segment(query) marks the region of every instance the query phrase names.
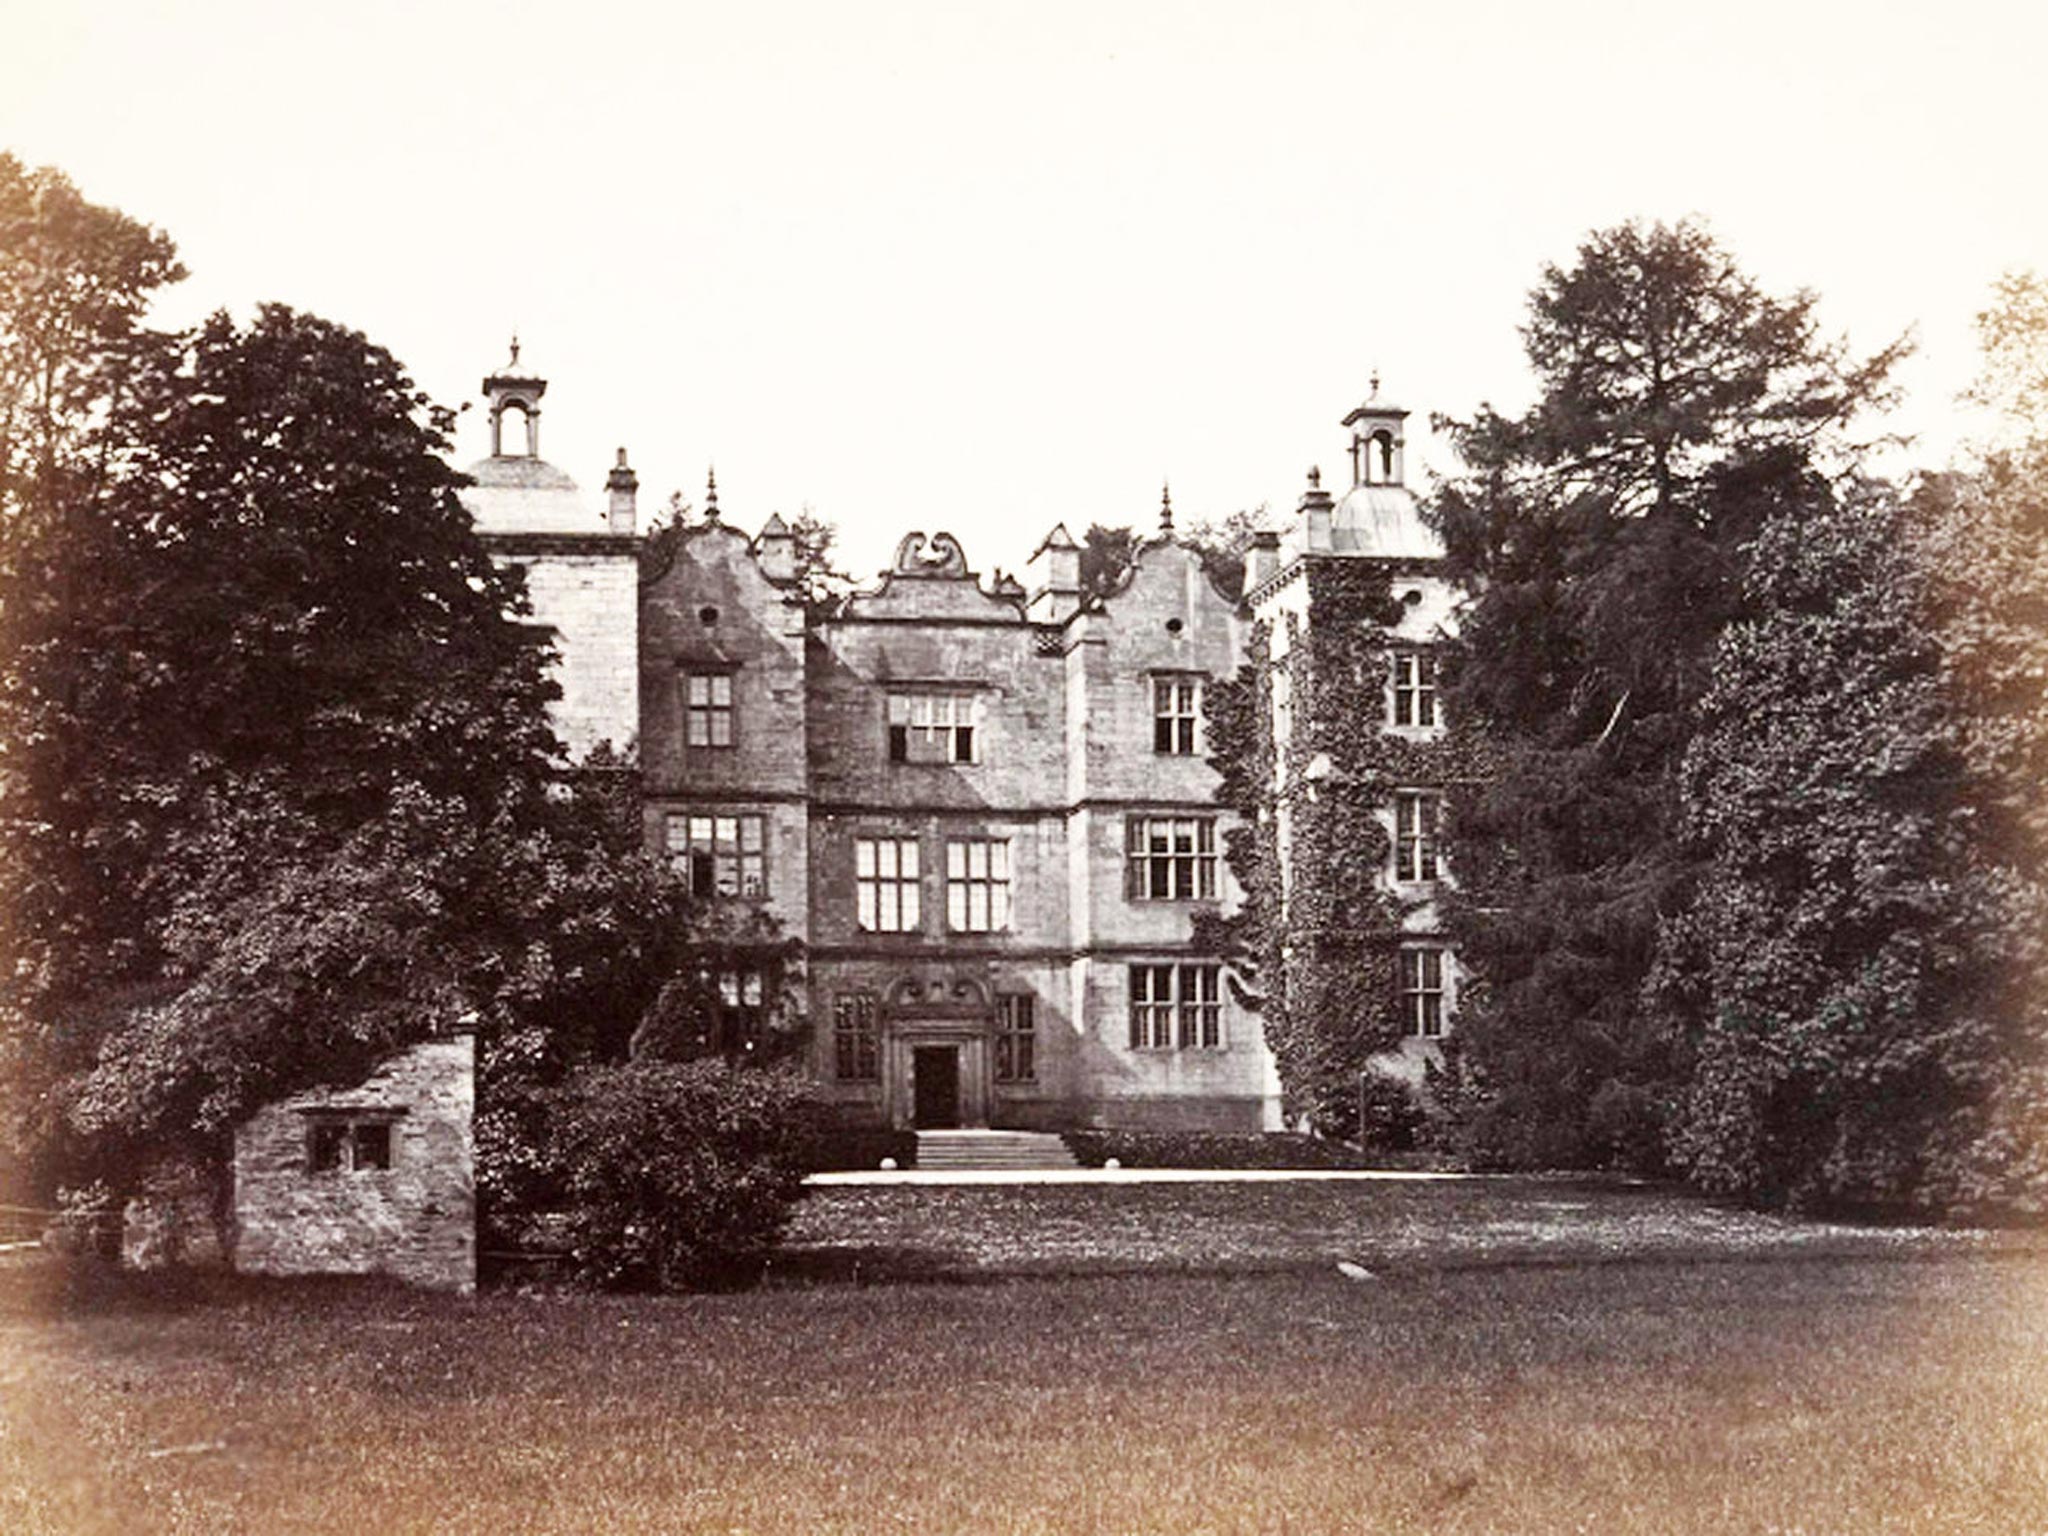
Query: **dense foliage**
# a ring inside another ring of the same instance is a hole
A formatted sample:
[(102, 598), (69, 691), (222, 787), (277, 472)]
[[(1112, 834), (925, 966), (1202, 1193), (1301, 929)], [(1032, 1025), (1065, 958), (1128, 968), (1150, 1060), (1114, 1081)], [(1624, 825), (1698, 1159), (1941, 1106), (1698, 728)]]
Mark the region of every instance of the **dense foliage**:
[(1524, 1165), (1654, 1161), (1684, 1076), (1686, 1043), (1639, 1003), (1663, 922), (1690, 904), (1694, 861), (1680, 844), (1679, 765), (1695, 733), (1717, 638), (1743, 611), (1748, 545), (1768, 522), (1822, 515), (1833, 500), (1821, 463), (1857, 411), (1880, 401), (1895, 349), (1858, 363), (1818, 335), (1810, 294), (1779, 300), (1760, 292), (1701, 228), (1626, 225), (1590, 236), (1570, 269), (1549, 268), (1532, 296), (1524, 339), (1540, 392), (1536, 405), (1512, 418), (1483, 407), (1470, 421), (1446, 423), (1466, 467), (1434, 500), (1453, 575), (1475, 592), (1447, 669), (1445, 702), (1453, 733), (1484, 736), (1498, 757), (1486, 778), (1453, 797), (1447, 843), (1460, 887), (1446, 909), (1459, 954), (1477, 975), (1460, 1012), (1464, 1061), (1485, 1089), (1469, 1095), (1468, 1147), (1476, 1154)]
[[(62, 178), (0, 160), (0, 446), (6, 472), (0, 593), (0, 887), (7, 899), (0, 987), (0, 1079), (6, 1148), (49, 1182), (101, 1177), (118, 1190), (173, 1150), (219, 1165), (233, 1126), (259, 1104), (313, 1082), (349, 1082), (397, 1047), (458, 1027), (478, 1034), (480, 1183), (487, 1205), (560, 1192), (560, 1180), (535, 1174), (558, 1142), (546, 1112), (594, 1065), (706, 1055), (767, 1059), (798, 1032), (733, 1027), (771, 1015), (796, 976), (793, 950), (769, 924), (712, 911), (645, 852), (631, 764), (606, 747), (571, 771), (548, 725), (547, 642), (527, 622), (522, 576), (495, 562), (476, 536), (445, 458), (447, 424), (388, 353), (347, 328), (271, 305), (245, 327), (220, 314), (185, 335), (152, 335), (138, 325), (151, 286), (178, 276), (168, 240), (81, 200)], [(746, 1128), (711, 1156), (749, 1157)], [(735, 1106), (770, 1092), (741, 1087)]]
[(582, 1067), (551, 1092), (542, 1151), (548, 1178), (562, 1189), (558, 1231), (579, 1279), (596, 1286), (625, 1289), (671, 1289), (744, 1283), (754, 1279), (802, 1191), (809, 1088), (800, 1073), (743, 1069), (706, 1057), (683, 1065), (652, 1062)]
[(1680, 782), (1685, 841), (1706, 856), (1692, 905), (1668, 921), (1651, 992), (1692, 1040), (1695, 1059), (1672, 1143), (1680, 1161), (1704, 1187), (1764, 1198), (1909, 1200), (1927, 1187), (1929, 1161), (1998, 1054), (1970, 1008), (1982, 892), (1967, 894), (1971, 808), (1940, 691), (1939, 650), (1924, 621), (1897, 503), (1880, 496), (1802, 519), (1773, 521), (1756, 541), (1745, 589), (1757, 616), (1734, 624), (1721, 637)]
[(359, 1067), (406, 1039), (484, 1011), (520, 964), (508, 875), (520, 865), (546, 880), (561, 862), (546, 846), (570, 816), (551, 799), (545, 651), (519, 618), (522, 590), (477, 544), (444, 459), (442, 425), (388, 354), (346, 329), (271, 305), (246, 329), (219, 315), (185, 337), (130, 337), (91, 434), (92, 474), (75, 458), (41, 468), (10, 486), (0, 808), (9, 909), (6, 1014), (14, 1138), (97, 1158), (176, 1135), (212, 1141), (255, 1103), (281, 1088)]

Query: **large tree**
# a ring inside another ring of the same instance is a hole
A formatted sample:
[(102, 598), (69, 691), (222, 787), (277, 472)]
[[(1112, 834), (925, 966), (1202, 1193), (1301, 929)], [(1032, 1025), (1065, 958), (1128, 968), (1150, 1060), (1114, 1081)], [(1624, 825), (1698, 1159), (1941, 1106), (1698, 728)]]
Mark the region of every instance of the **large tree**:
[[(190, 335), (131, 350), (106, 428), (108, 475), (89, 489), (74, 480), (35, 493), (59, 508), (2, 594), (11, 634), (0, 733), (9, 745), (0, 787), (17, 1088), (42, 1094), (28, 1121), (46, 1131), (66, 1102), (56, 1083), (88, 1069), (96, 1086), (79, 1103), (116, 1102), (122, 1113), (80, 1110), (73, 1130), (217, 1128), (255, 1096), (474, 1009), (455, 967), (477, 953), (451, 931), (492, 907), (490, 868), (464, 866), (452, 828), (540, 830), (553, 756), (544, 647), (519, 619), (523, 590), (477, 543), (443, 455), (442, 424), (385, 351), (340, 327), (272, 306), (245, 330), (219, 315)], [(220, 1031), (268, 1049), (208, 1054)], [(429, 873), (444, 854), (461, 873), (443, 886)], [(115, 1079), (136, 1091), (107, 1100)]]
[(1828, 504), (1825, 458), (1860, 411), (1882, 402), (1897, 346), (1861, 362), (1819, 333), (1812, 294), (1766, 295), (1698, 225), (1622, 225), (1588, 237), (1570, 268), (1548, 267), (1531, 297), (1523, 341), (1539, 388), (1536, 404), (1512, 417), (1483, 405), (1469, 421), (1443, 421), (1465, 465), (1433, 500), (1453, 574), (1476, 592), (1447, 669), (1445, 700), (1454, 731), (1485, 735), (1496, 770), (1453, 795), (1447, 845), (1459, 887), (1445, 906), (1461, 956), (1476, 974), (1459, 1020), (1464, 1056), (1486, 1088), (1472, 1133), (1480, 1150), (1515, 1163), (1655, 1160), (1684, 1047), (1646, 1016), (1639, 999), (1662, 921), (1690, 901), (1692, 865), (1676, 843), (1677, 767), (1694, 730), (1715, 637), (1741, 612), (1745, 546), (1768, 518), (1797, 517)]
[(1943, 1144), (1964, 1126), (2003, 1055), (1986, 1023), (1985, 922), (1999, 904), (1975, 851), (1968, 785), (1904, 506), (1883, 491), (1798, 519), (1774, 519), (1759, 535), (1744, 587), (1754, 614), (1723, 632), (1681, 777), (1685, 847), (1703, 860), (1694, 902), (1667, 923), (1650, 995), (1697, 1048), (1673, 1143), (1681, 1163), (1703, 1187), (1760, 1200), (1901, 1202), (1927, 1198)]
[(4, 552), (13, 552), (32, 508), (54, 505), (59, 490), (95, 469), (109, 412), (135, 350), (151, 342), (141, 320), (154, 290), (184, 277), (169, 237), (118, 212), (88, 202), (62, 173), (49, 169), (28, 170), (12, 155), (0, 153), (0, 500), (6, 507)]

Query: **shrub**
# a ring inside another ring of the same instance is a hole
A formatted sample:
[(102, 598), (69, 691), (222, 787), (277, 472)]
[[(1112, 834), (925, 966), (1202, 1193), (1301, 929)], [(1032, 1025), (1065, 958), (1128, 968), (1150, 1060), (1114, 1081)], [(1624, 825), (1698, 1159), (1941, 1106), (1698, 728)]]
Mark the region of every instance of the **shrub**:
[(803, 1189), (803, 1149), (812, 1107), (808, 1087), (792, 1072), (736, 1068), (714, 1059), (680, 1064), (640, 1063), (583, 1069), (555, 1091), (545, 1153), (566, 1205), (552, 1226), (566, 1243), (572, 1273), (585, 1284), (617, 1289), (725, 1288), (753, 1282)]

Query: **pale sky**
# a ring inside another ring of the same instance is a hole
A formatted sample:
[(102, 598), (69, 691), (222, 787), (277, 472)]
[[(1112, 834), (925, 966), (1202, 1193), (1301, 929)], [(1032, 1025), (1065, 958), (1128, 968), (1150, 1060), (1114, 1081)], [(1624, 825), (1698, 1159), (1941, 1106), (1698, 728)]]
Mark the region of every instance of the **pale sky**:
[[(727, 518), (745, 527), (808, 507), (839, 524), (851, 569), (871, 575), (907, 529), (954, 531), (976, 568), (1017, 568), (1054, 521), (1153, 524), (1164, 477), (1184, 522), (1264, 503), (1291, 509), (1311, 462), (1335, 479), (1346, 462), (1339, 421), (1380, 370), (1386, 394), (1413, 409), (1410, 480), (1449, 466), (1426, 415), (1527, 400), (1517, 325), (1544, 261), (1568, 262), (1585, 232), (1628, 218), (1700, 216), (1767, 289), (1817, 289), (1824, 323), (1867, 351), (1916, 326), (1923, 351), (1904, 376), (1920, 463), (1946, 459), (1959, 431), (1953, 397), (1975, 370), (1971, 319), (2002, 269), (2048, 266), (2041, 61), (2048, 56), (2048, 7), (2028, 3), (1404, 4), (1277, 0), (1231, 6), (1138, 0), (536, 5), (353, 0), (346, 4), (0, 0), (0, 146), (173, 235), (193, 276), (157, 311), (163, 324), (277, 299), (366, 330), (445, 403), (474, 400), (516, 326), (529, 364), (549, 378), (541, 448), (597, 501), (615, 446), (628, 446), (649, 508), (679, 488), (696, 500), (714, 461)], [(464, 416), (459, 461), (486, 451), (482, 417)]]

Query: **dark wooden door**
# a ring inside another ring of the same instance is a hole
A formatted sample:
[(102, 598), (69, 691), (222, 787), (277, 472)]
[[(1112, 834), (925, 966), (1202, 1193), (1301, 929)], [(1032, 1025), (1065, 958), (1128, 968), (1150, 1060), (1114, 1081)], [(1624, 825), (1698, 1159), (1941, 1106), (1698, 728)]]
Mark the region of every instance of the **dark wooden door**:
[(955, 1046), (916, 1047), (913, 1056), (913, 1078), (914, 1121), (917, 1128), (933, 1129), (958, 1127), (960, 1120), (959, 1048)]

